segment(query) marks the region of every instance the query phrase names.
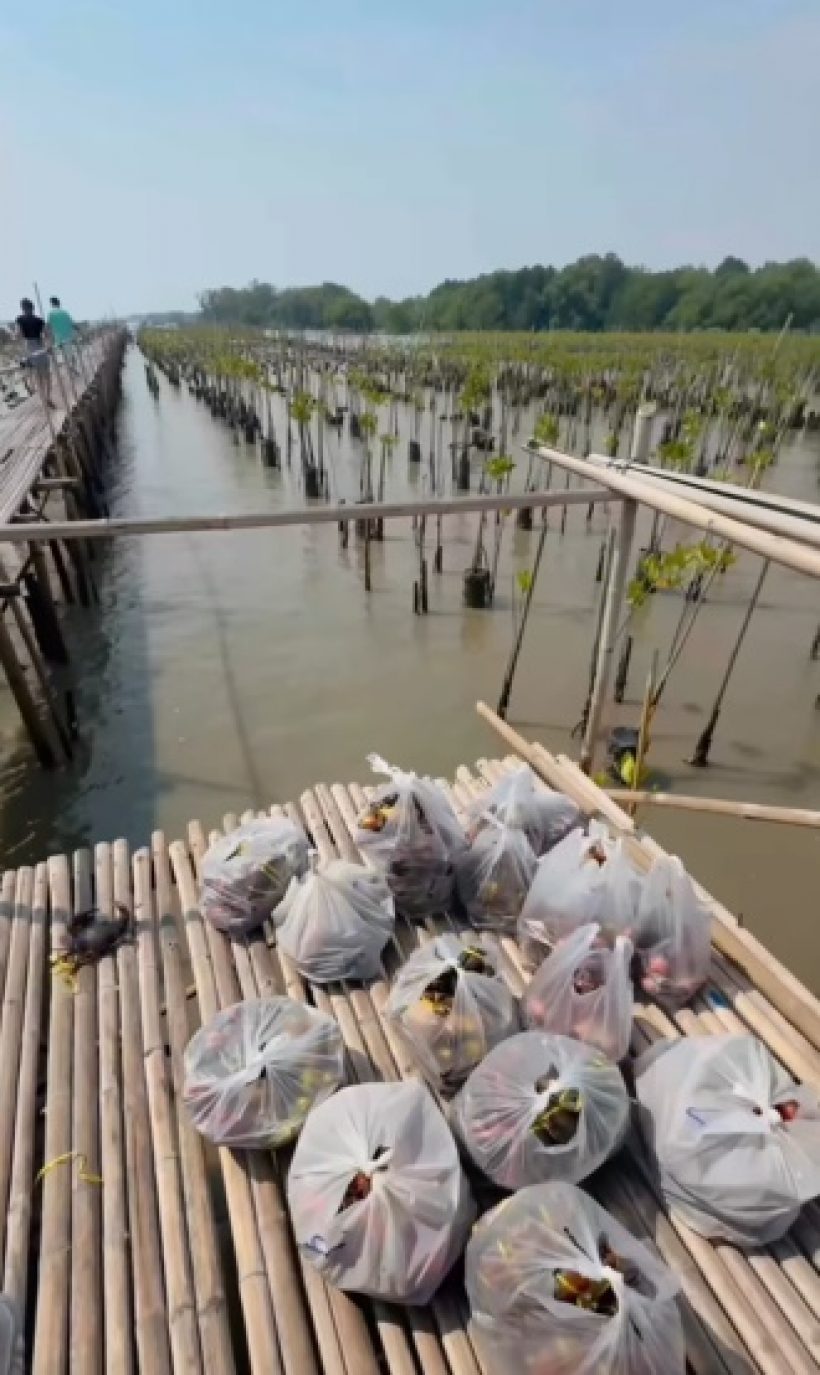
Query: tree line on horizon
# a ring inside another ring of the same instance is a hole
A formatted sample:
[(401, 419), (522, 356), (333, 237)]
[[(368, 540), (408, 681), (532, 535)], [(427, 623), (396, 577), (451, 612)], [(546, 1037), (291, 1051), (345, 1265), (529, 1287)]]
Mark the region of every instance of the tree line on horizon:
[(790, 316), (794, 330), (820, 330), (820, 269), (805, 258), (751, 268), (740, 258), (728, 256), (714, 269), (689, 266), (657, 271), (625, 265), (616, 254), (587, 255), (564, 267), (537, 266), (491, 272), (468, 280), (447, 279), (425, 295), (394, 301), (380, 295), (372, 304), (345, 286), (332, 283), (279, 289), (269, 283), (254, 281), (244, 288), (222, 287), (205, 290), (200, 297), (202, 322), (291, 329), (322, 329), (405, 334), (421, 331), (543, 331), (554, 329), (578, 331), (779, 330)]

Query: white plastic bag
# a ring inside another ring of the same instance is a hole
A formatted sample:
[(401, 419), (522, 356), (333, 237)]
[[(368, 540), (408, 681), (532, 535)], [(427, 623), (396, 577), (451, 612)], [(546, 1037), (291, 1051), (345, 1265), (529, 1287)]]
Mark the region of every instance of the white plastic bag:
[(796, 1219), (802, 1205), (820, 1193), (820, 1108), (815, 1094), (793, 1082), (762, 1043), (750, 1034), (686, 1038), (657, 1045), (635, 1062), (636, 1093), (643, 1110), (643, 1127), (658, 1164), (661, 1186), (668, 1202), (693, 1229), (708, 1237), (721, 1237), (741, 1246), (758, 1246), (779, 1238)]
[(516, 920), (524, 903), (537, 867), (536, 857), (524, 831), (507, 825), (490, 816), (485, 826), (476, 836), (469, 848), (462, 852), (455, 860), (456, 890), (467, 915), (475, 927), (508, 930), (514, 935)]
[(288, 1176), (288, 1200), (295, 1237), (301, 1252), (329, 1282), (341, 1288), (408, 1305), (428, 1303), (462, 1250), (476, 1213), (450, 1130), (428, 1092), (420, 1083), (363, 1084), (344, 1089), (310, 1114), (295, 1151)]
[(341, 860), (331, 860), (292, 883), (283, 901), (273, 914), (277, 932), (277, 945), (291, 958), (303, 977), (318, 983), (340, 980), (365, 980), (375, 977), (380, 969), (380, 955), (394, 928), (394, 903), (384, 877), (377, 871)]
[(679, 859), (664, 855), (656, 861), (644, 880), (636, 921), (634, 941), (640, 964), (640, 985), (643, 991), (664, 1005), (674, 1008), (686, 1003), (707, 979), (711, 962), (711, 917), (708, 907), (699, 899), (693, 883)]
[(185, 1050), (183, 1098), (195, 1127), (216, 1144), (236, 1148), (274, 1148), (293, 1140), (312, 1106), (329, 1096), (344, 1079), (344, 1047), (340, 1031), (332, 1017), (283, 996), (268, 999), (241, 1002), (224, 1009), (195, 1033)]
[(633, 947), (628, 938), (617, 936), (612, 949), (607, 944), (597, 923), (580, 928), (561, 942), (543, 962), (532, 978), (524, 997), (524, 1012), (527, 1025), (574, 1037), (598, 1048), (613, 1061), (620, 1061), (628, 1052), (632, 1024), (633, 994), (630, 972)]
[(493, 1049), (471, 1074), (452, 1105), (453, 1126), (474, 1161), (498, 1186), (513, 1190), (550, 1179), (577, 1183), (597, 1169), (620, 1145), (628, 1124), (629, 1102), (621, 1072), (596, 1049), (569, 1037), (531, 1030), (511, 1037)]
[(613, 939), (616, 934), (630, 935), (634, 929), (644, 876), (631, 863), (622, 841), (610, 839), (605, 828), (591, 821), (588, 835), (574, 830), (540, 861), (518, 924), (518, 938), (525, 956), (533, 965), (541, 959), (547, 949), (582, 926), (595, 922)]
[(469, 809), (476, 834), (484, 827), (486, 815), (494, 816), (504, 824), (524, 831), (536, 856), (542, 856), (562, 840), (570, 831), (584, 824), (584, 815), (571, 799), (560, 793), (544, 788), (528, 764), (524, 764), (519, 768), (505, 775), (479, 800)]
[(516, 1002), (500, 973), (500, 954), (496, 945), (487, 936), (463, 937), (445, 934), (415, 951), (397, 973), (383, 1014), (406, 1040), (426, 1077), (435, 1085), (448, 1090), (457, 1086), (492, 1047), (519, 1028)]
[(292, 878), (306, 872), (308, 865), (308, 842), (300, 828), (286, 818), (268, 818), (246, 822), (210, 846), (202, 861), (202, 914), (215, 926), (231, 935), (247, 933), (262, 924), (285, 895)]
[(555, 1182), (524, 1188), (480, 1219), (466, 1251), (466, 1283), (475, 1334), (487, 1358), (490, 1375), (638, 1375), (684, 1375), (686, 1368), (685, 1343), (677, 1304), (678, 1280), (649, 1250), (591, 1198), (570, 1184)]
[(398, 911), (411, 919), (423, 919), (446, 908), (451, 901), (454, 881), (453, 858), (465, 848), (466, 838), (445, 795), (433, 780), (394, 768), (377, 755), (369, 755), (368, 761), (375, 772), (388, 775), (390, 782), (379, 788), (373, 800), (358, 816), (355, 837), (358, 847), (383, 868)]

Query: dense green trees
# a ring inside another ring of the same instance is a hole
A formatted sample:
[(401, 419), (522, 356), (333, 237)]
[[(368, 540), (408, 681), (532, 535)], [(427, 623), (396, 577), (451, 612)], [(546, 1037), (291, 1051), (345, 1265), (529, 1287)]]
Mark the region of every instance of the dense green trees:
[(464, 281), (447, 279), (425, 296), (394, 302), (379, 296), (373, 305), (344, 287), (330, 282), (314, 287), (277, 289), (267, 283), (253, 282), (243, 290), (226, 287), (204, 292), (200, 300), (205, 321), (289, 328), (328, 328), (365, 332), (375, 329), (394, 334), (424, 331), (565, 329), (578, 331), (683, 329), (778, 330), (790, 314), (794, 329), (820, 329), (820, 270), (806, 258), (767, 264), (753, 270), (739, 258), (729, 256), (715, 269), (687, 266), (659, 272), (627, 266), (612, 253), (586, 256), (561, 269), (539, 266), (490, 273)]

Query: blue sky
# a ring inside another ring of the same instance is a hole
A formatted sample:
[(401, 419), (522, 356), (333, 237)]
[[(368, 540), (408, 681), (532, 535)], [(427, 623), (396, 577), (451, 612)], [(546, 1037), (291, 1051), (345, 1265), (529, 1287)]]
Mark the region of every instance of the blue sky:
[(424, 291), (443, 278), (535, 262), (565, 263), (585, 252), (610, 250), (653, 267), (718, 260), (731, 251), (754, 262), (805, 255), (820, 261), (820, 0), (516, 0), (310, 0), (163, 0), (40, 0), (7, 5), (0, 16), (0, 187), (0, 319), (10, 315), (35, 276), (44, 292), (58, 292), (77, 315), (193, 306), (200, 288), (261, 278), (282, 285), (337, 279), (369, 296)]

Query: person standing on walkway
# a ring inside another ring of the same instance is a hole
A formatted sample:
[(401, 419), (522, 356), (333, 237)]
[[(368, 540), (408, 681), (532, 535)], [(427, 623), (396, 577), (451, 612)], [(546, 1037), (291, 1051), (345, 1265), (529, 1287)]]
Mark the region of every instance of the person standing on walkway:
[(28, 298), (22, 298), (21, 303), (21, 313), (15, 321), (20, 337), (24, 340), (28, 358), (35, 382), (45, 404), (52, 408), (50, 363), (45, 334), (46, 326), (43, 319), (35, 314), (33, 302)]
[(72, 317), (61, 305), (59, 298), (52, 296), (49, 303), (50, 308), (47, 320), (48, 329), (53, 345), (61, 354), (70, 370), (76, 374), (77, 370), (74, 354), (74, 347), (76, 343), (78, 334), (77, 328)]

